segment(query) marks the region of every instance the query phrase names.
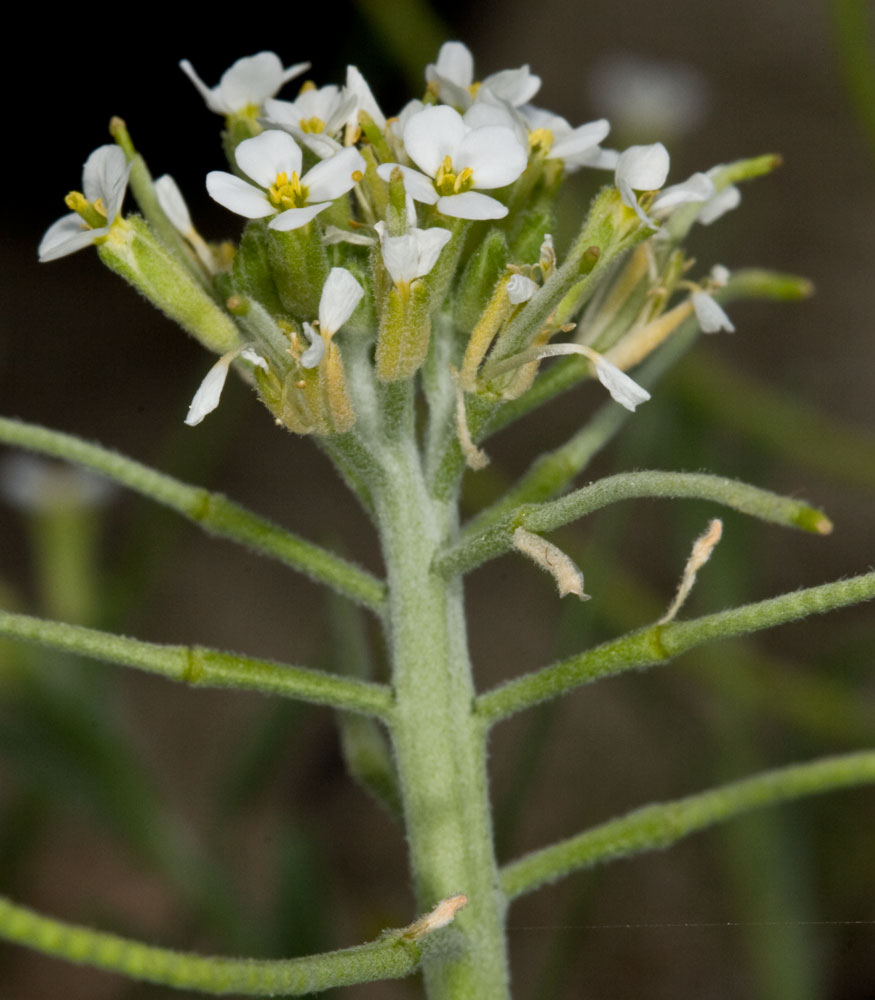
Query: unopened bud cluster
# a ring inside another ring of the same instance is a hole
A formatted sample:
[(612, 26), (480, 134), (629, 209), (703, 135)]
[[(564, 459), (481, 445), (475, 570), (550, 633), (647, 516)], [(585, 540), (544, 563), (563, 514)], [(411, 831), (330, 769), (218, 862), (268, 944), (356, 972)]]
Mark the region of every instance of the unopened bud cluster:
[[(708, 224), (740, 201), (734, 182), (772, 168), (770, 157), (712, 169), (666, 188), (670, 158), (662, 143), (616, 151), (603, 147), (610, 125), (603, 119), (574, 127), (561, 117), (531, 104), (541, 82), (526, 66), (475, 80), (472, 57), (462, 43), (446, 43), (427, 72), (424, 94), (387, 119), (359, 70), (349, 66), (344, 86), (304, 84), (292, 102), (275, 98), (282, 86), (308, 69), (308, 63), (284, 69), (276, 54), (264, 52), (235, 62), (215, 88), (207, 88), (187, 61), (181, 64), (211, 109), (225, 118), (224, 145), (231, 169), (208, 172), (205, 186), (214, 200), (246, 221), (237, 246), (207, 244), (198, 233), (173, 178), (151, 179), (121, 120), (110, 127), (117, 144), (99, 147), (84, 165), (83, 190), (66, 198), (72, 212), (48, 229), (39, 250), (46, 261), (95, 243), (103, 260), (219, 356), (191, 403), (187, 423), (196, 424), (217, 405), (225, 377), (233, 365), (251, 382), (278, 423), (299, 434), (342, 435), (371, 418), (390, 385), (413, 379), (426, 365), (452, 381), (457, 400), (456, 432), (472, 465), (477, 455), (465, 422), (470, 400), (495, 409), (530, 389), (550, 356), (579, 355), (579, 378), (597, 377), (617, 401), (631, 410), (650, 396), (625, 371), (638, 363), (692, 316), (706, 333), (734, 327), (713, 296), (731, 277), (724, 266), (692, 281), (681, 241), (695, 221)], [(604, 180), (575, 239), (566, 247), (554, 246), (556, 197), (564, 176), (582, 169), (598, 171)], [(121, 215), (128, 183), (143, 215)]]

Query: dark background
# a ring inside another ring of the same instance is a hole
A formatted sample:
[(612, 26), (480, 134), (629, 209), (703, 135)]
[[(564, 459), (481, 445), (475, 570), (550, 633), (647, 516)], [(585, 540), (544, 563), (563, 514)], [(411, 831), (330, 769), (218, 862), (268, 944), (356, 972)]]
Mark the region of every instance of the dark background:
[[(740, 425), (745, 396), (697, 399), (695, 366), (728, 365), (814, 415), (837, 441), (873, 441), (872, 254), (875, 162), (843, 85), (829, 6), (822, 2), (619, 0), (608, 7), (545, 0), (444, 6), (445, 37), (463, 38), (475, 53), (478, 77), (528, 61), (545, 82), (536, 100), (578, 124), (604, 113), (590, 85), (594, 69), (615, 52), (681, 62), (697, 70), (708, 88), (708, 113), (693, 132), (672, 141), (672, 181), (736, 157), (780, 151), (784, 169), (744, 187), (743, 207), (694, 239), (699, 263), (766, 266), (808, 276), (818, 293), (803, 305), (745, 304), (730, 308), (738, 333), (705, 339), (583, 480), (625, 468), (706, 469), (809, 499), (828, 511), (838, 526), (831, 538), (808, 538), (727, 515), (725, 539), (685, 613), (701, 613), (867, 570), (873, 561), (872, 467), (864, 458), (838, 475), (804, 454), (790, 459)], [(316, 82), (339, 81), (348, 62), (359, 65), (389, 112), (418, 91), (397, 58), (421, 65), (436, 54), (431, 25), (420, 19), (394, 49), (376, 25), (389, 6), (334, 4), (309, 9), (200, 10), (196, 29), (157, 9), (139, 25), (99, 11), (61, 26), (26, 10), (14, 78), (9, 80), (0, 343), (0, 412), (78, 433), (189, 480), (213, 486), (297, 531), (380, 568), (375, 545), (360, 514), (311, 443), (280, 433), (241, 385), (229, 385), (221, 408), (194, 431), (181, 425), (189, 400), (210, 362), (206, 355), (85, 252), (46, 266), (35, 262), (39, 236), (57, 216), (112, 113), (124, 117), (155, 175), (172, 170), (206, 236), (234, 236), (238, 222), (209, 202), (202, 185), (206, 170), (222, 167), (220, 126), (175, 64), (187, 56), (210, 85), (239, 56), (273, 48), (287, 63), (310, 58)], [(240, 898), (225, 929), (200, 920), (144, 846), (125, 846), (124, 824), (95, 789), (82, 739), (65, 736), (39, 698), (0, 676), (5, 732), (0, 759), (0, 890), (45, 912), (180, 948), (282, 955), (352, 943), (413, 918), (403, 837), (343, 773), (332, 716), (321, 709), (277, 710), (258, 697), (180, 690), (155, 678), (62, 662), (85, 691), (100, 676), (94, 731), (112, 719), (165, 810), (227, 871)], [(545, 890), (515, 906), (509, 919), (519, 997), (863, 999), (875, 997), (875, 927), (872, 793), (856, 790), (801, 804)], [(495, 795), (506, 817), (524, 793), (523, 819), (506, 834), (505, 859), (647, 801), (682, 795), (764, 767), (872, 745), (872, 617), (866, 606), (781, 630), (756, 641), (696, 652), (666, 670), (607, 683), (498, 728), (493, 746)], [(152, 641), (195, 642), (318, 667), (331, 663), (326, 606), (317, 588), (226, 543), (213, 542), (138, 499), (118, 494), (103, 511), (98, 546), (104, 600), (117, 628)], [(706, 505), (636, 503), (592, 519), (561, 538), (586, 572), (590, 604), (569, 608), (531, 568), (507, 557), (474, 574), (469, 584), (472, 648), (480, 688), (657, 617), (670, 598), (691, 540), (715, 512)], [(11, 1000), (173, 996), (7, 948), (0, 953), (0, 994)], [(602, 400), (590, 386), (491, 444), (487, 485), (521, 472), (538, 449), (562, 442)], [(5, 506), (0, 512), (0, 582), (9, 607), (45, 614), (27, 519)], [(399, 998), (418, 995), (415, 981), (348, 989), (348, 996)], [(533, 786), (526, 788), (519, 746), (546, 745)], [(34, 741), (25, 747), (14, 726), (30, 712)], [(0, 651), (13, 664), (24, 654), (8, 645)]]

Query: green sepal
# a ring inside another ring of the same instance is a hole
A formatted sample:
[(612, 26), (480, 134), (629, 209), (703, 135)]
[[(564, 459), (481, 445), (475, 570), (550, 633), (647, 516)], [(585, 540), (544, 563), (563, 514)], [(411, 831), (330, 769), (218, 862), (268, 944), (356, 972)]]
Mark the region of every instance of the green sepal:
[(376, 374), (381, 381), (389, 382), (412, 377), (424, 362), (428, 349), (431, 328), (429, 312), (429, 298), (428, 289), (422, 281), (415, 281), (408, 285), (390, 287), (383, 306), (376, 350)]
[(388, 185), (388, 203), (386, 209), (386, 222), (388, 235), (392, 237), (403, 235), (407, 232), (407, 210), (406, 191), (401, 170), (396, 167), (392, 172)]
[(99, 256), (108, 267), (123, 277), (171, 319), (175, 321), (211, 351), (222, 354), (239, 347), (242, 341), (236, 324), (193, 277), (190, 271), (179, 262), (158, 239), (141, 217), (132, 216), (122, 222), (118, 222), (98, 247)]
[(315, 220), (302, 227), (286, 232), (267, 228), (267, 252), (270, 269), (284, 310), (301, 319), (310, 320), (317, 316), (322, 289), (329, 271), (328, 253), (321, 239), (321, 226)]
[(511, 245), (511, 256), (515, 263), (538, 263), (540, 256), (540, 250), (546, 234), (557, 232), (557, 222), (552, 201), (536, 204), (524, 213), (521, 223)]
[(454, 319), (460, 330), (467, 334), (473, 331), (492, 295), (497, 282), (503, 273), (510, 256), (510, 252), (505, 234), (497, 228), (492, 228), (468, 260), (459, 281), (454, 299)]
[(234, 292), (248, 298), (257, 300), (273, 315), (280, 315), (285, 311), (275, 284), (268, 251), (268, 225), (262, 220), (253, 220), (246, 225), (234, 257), (231, 273), (231, 285)]

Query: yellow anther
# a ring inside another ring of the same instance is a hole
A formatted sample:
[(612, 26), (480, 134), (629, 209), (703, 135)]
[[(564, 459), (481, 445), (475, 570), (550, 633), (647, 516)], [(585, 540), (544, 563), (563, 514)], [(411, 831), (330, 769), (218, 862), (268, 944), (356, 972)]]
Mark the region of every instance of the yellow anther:
[(308, 133), (322, 133), (325, 128), (325, 122), (317, 116), (313, 116), (308, 119), (300, 119), (299, 124), (303, 132)]
[(268, 191), (268, 195), (272, 204), (279, 208), (285, 209), (300, 207), (306, 203), (306, 192), (302, 186), (297, 172), (293, 171), (290, 176), (283, 172), (279, 173)]
[(354, 182), (358, 183), (362, 180), (364, 176), (363, 172), (359, 170), (354, 170), (351, 176)]
[(299, 95), (300, 94), (317, 89), (315, 82), (311, 80), (306, 80), (302, 85), (299, 91)]
[(453, 185), (454, 193), (459, 193), (467, 190), (473, 184), (473, 171), (471, 167), (466, 167), (457, 175)]

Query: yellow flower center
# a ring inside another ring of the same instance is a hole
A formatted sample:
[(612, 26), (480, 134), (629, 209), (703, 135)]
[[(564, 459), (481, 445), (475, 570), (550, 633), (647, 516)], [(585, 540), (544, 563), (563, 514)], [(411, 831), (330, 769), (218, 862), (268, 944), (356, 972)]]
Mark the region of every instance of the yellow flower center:
[(539, 128), (529, 132), (529, 144), (532, 151), (537, 152), (549, 153), (555, 138), (552, 130), (547, 128)]
[(308, 133), (322, 133), (325, 128), (325, 122), (319, 117), (314, 115), (308, 119), (303, 118), (299, 120), (299, 125), (303, 132)]
[(474, 182), (473, 171), (470, 167), (466, 167), (457, 174), (454, 169), (451, 157), (447, 155), (439, 168), (435, 177), (435, 187), (441, 195), (446, 196), (457, 194), (467, 191), (472, 187)]
[(283, 172), (279, 173), (268, 191), (270, 202), (280, 210), (285, 210), (304, 206), (307, 201), (307, 190), (302, 186), (297, 172), (293, 171), (290, 176)]

